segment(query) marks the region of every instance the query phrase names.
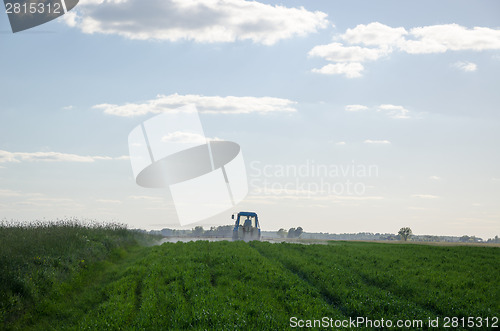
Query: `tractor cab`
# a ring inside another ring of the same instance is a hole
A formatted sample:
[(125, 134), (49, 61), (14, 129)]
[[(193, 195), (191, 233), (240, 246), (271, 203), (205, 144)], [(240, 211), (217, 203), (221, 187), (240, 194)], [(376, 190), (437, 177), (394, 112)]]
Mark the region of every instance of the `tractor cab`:
[(257, 214), (253, 212), (240, 212), (235, 216), (233, 213), (232, 220), (236, 219), (232, 238), (234, 240), (242, 240), (247, 241), (256, 240), (260, 240), (261, 236), (261, 232)]

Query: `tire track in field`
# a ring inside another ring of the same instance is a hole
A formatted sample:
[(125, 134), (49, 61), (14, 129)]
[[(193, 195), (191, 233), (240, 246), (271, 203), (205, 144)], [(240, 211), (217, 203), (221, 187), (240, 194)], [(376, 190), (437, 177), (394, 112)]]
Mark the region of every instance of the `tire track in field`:
[(316, 289), (321, 296), (321, 299), (326, 303), (346, 316), (349, 316), (348, 312), (342, 304), (340, 298), (332, 296), (321, 287), (320, 287), (314, 282), (310, 280), (308, 276), (304, 273), (294, 268), (271, 256), (271, 254), (267, 254), (262, 250), (256, 247), (250, 242), (250, 247), (260, 254), (264, 259), (271, 261), (278, 264), (286, 270), (290, 272), (296, 276), (302, 281), (306, 283), (310, 286)]
[[(399, 291), (395, 291), (386, 285), (372, 278), (358, 270), (360, 279), (368, 286), (374, 287), (384, 291), (386, 291), (392, 294), (396, 297), (400, 299), (407, 300), (408, 297), (412, 297), (412, 295), (404, 295), (397, 292)], [(446, 312), (444, 312), (433, 305), (429, 304), (424, 304), (414, 301), (409, 301), (413, 304), (429, 312), (438, 316), (446, 315)]]
[(142, 294), (143, 278), (142, 280), (143, 275), (142, 274), (139, 278), (138, 276), (137, 283), (135, 289), (135, 296), (134, 305), (137, 310), (140, 310), (142, 301)]
[[(328, 290), (328, 288), (318, 280), (314, 279), (313, 274), (300, 270), (300, 267), (293, 264), (285, 259), (280, 259), (280, 257), (271, 253), (266, 252), (265, 247), (255, 245), (251, 245), (265, 257), (271, 259), (275, 262), (280, 263), (285, 268), (296, 275), (309, 284), (314, 287), (320, 292), (324, 299), (328, 304), (332, 305), (346, 316), (354, 318), (361, 316), (365, 316), (367, 312), (360, 311), (356, 308), (350, 307), (346, 304), (351, 301), (351, 299), (337, 295)], [(420, 310), (420, 314), (431, 313), (428, 309), (426, 309), (417, 303), (393, 294), (392, 292), (381, 288), (364, 283), (360, 277), (361, 284), (365, 286), (367, 290), (373, 290), (371, 292), (379, 293), (386, 292), (403, 304), (411, 306)], [(289, 245), (286, 247), (303, 256), (310, 256), (312, 261), (318, 258), (327, 258), (325, 256), (320, 256), (315, 252), (305, 252), (308, 250), (299, 246)], [(432, 314), (428, 315), (425, 316), (432, 316)]]
[[(385, 281), (385, 283), (378, 281), (367, 274), (361, 269), (354, 264), (349, 266), (351, 268), (356, 272), (359, 279), (367, 288), (374, 288), (389, 293), (402, 302), (406, 302), (423, 310), (429, 313), (429, 317), (434, 315), (438, 316), (447, 314), (444, 312), (433, 305), (429, 304), (422, 303), (415, 301), (410, 301), (409, 298), (413, 296), (410, 294), (401, 294), (400, 291), (392, 289)], [(311, 251), (301, 250), (296, 247), (291, 247), (291, 249), (314, 258), (326, 258)]]

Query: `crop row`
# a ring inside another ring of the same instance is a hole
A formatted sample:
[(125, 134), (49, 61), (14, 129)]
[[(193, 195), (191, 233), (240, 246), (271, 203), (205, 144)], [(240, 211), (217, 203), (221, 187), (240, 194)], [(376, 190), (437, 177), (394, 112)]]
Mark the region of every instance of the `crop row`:
[(423, 319), (446, 316), (463, 317), (473, 316), (490, 317), (499, 315), (499, 292), (500, 256), (497, 248), (453, 247), (438, 247), (414, 245), (397, 245), (358, 243), (335, 243), (328, 245), (299, 245), (287, 244), (275, 245), (254, 242), (250, 244), (263, 255), (282, 264), (317, 288), (345, 314), (352, 317), (363, 316), (375, 319), (380, 318)]
[(264, 242), (214, 242), (198, 241), (186, 243), (168, 243), (152, 247), (134, 247), (111, 259), (90, 265), (82, 270), (70, 281), (55, 285), (51, 295), (39, 304), (19, 326), (27, 326), (42, 330), (47, 328), (102, 329), (208, 329), (219, 330), (252, 329), (272, 330), (287, 328), (292, 316), (302, 319), (319, 319), (325, 316), (336, 320), (363, 317), (371, 319), (424, 319), (438, 317), (499, 316), (499, 252), (497, 248), (461, 247), (434, 247), (428, 246), (333, 242), (328, 245), (272, 244)]

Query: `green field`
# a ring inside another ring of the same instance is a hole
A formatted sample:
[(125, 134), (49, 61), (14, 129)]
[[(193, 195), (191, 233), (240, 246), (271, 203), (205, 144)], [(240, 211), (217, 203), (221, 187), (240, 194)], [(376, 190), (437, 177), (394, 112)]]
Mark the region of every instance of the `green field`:
[[(326, 316), (334, 321), (353, 320), (360, 317), (372, 320), (423, 320), (424, 330), (429, 319), (439, 318), (441, 329), (446, 317), (457, 318), (448, 324), (459, 329), (461, 324), (470, 322), (469, 317), (482, 317), (483, 330), (500, 316), (500, 251), (498, 247), (437, 246), (348, 242), (330, 242), (326, 245), (274, 244), (263, 242), (212, 242), (166, 243), (160, 246), (145, 247), (138, 244), (140, 236), (127, 230), (106, 228), (96, 229), (73, 227), (72, 240), (66, 240), (62, 233), (51, 249), (43, 249), (44, 240), (17, 253), (17, 259), (7, 260), (16, 253), (2, 251), (1, 322), (6, 329), (153, 329), (274, 330), (289, 329), (292, 316), (297, 321), (318, 320)], [(51, 230), (71, 234), (71, 226), (64, 231), (56, 227)], [(7, 228), (0, 228), (0, 238), (4, 241)], [(474, 319), (474, 325), (479, 327), (479, 319)], [(35, 254), (29, 249), (39, 249)]]

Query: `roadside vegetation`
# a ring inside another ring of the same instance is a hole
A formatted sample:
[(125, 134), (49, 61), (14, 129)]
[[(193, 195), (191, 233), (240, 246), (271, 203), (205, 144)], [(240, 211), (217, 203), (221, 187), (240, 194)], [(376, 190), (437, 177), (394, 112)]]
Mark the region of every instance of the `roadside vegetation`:
[(9, 287), (2, 289), (3, 321), (5, 328), (14, 330), (81, 329), (156, 329), (233, 330), (238, 329), (271, 330), (288, 328), (291, 316), (300, 319), (321, 319), (324, 315), (337, 321), (361, 316), (372, 319), (420, 319), (473, 316), (492, 319), (500, 316), (500, 287), (498, 276), (500, 272), (500, 247), (438, 246), (352, 242), (330, 242), (326, 245), (305, 245), (288, 243), (205, 241), (169, 243), (151, 247), (137, 244), (141, 234), (116, 226), (84, 226), (71, 223), (60, 225), (19, 228), (2, 227), (2, 249), (6, 245), (3, 240), (9, 231), (30, 244), (26, 246), (11, 239), (10, 254), (2, 253), (2, 258), (13, 257), (1, 273)]
[(0, 221), (0, 329), (19, 318), (41, 301), (59, 285), (87, 268), (96, 262), (109, 258), (114, 254), (118, 254), (138, 243), (150, 240), (151, 236), (128, 230), (123, 225), (110, 223), (84, 222), (69, 219), (52, 222), (41, 221), (21, 224), (4, 221)]

